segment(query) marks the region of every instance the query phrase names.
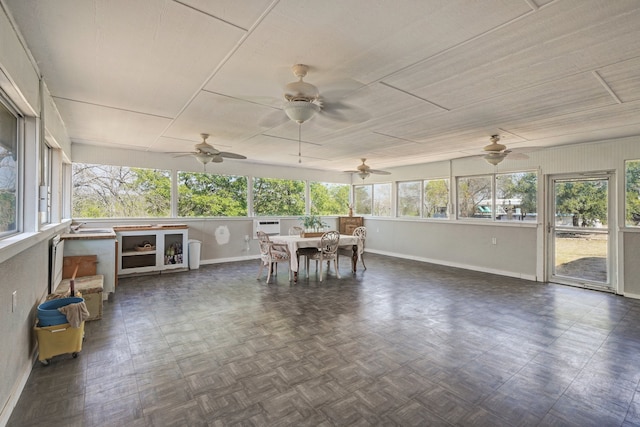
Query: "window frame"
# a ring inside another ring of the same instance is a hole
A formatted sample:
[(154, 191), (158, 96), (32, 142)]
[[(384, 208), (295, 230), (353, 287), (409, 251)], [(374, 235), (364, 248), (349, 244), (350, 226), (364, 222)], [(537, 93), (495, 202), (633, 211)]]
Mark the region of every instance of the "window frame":
[[(629, 187), (629, 172), (628, 163), (637, 163), (640, 171), (640, 159), (626, 159), (624, 162), (624, 211), (624, 227), (627, 228), (636, 229), (640, 228), (640, 220), (633, 224), (633, 214), (630, 210), (629, 201), (630, 194)], [(635, 192), (637, 195), (637, 202), (640, 209), (640, 176), (638, 180), (639, 188)]]
[[(502, 176), (520, 174), (534, 174), (536, 179), (535, 187), (536, 195), (536, 202), (535, 200), (536, 210), (535, 215), (538, 216), (537, 208), (539, 205), (539, 177), (539, 171), (535, 170), (522, 170), (518, 171), (484, 174), (466, 175), (456, 176), (456, 194), (455, 198), (456, 214), (456, 219), (463, 221), (473, 221), (499, 223), (508, 223), (521, 222), (517, 219), (510, 218), (506, 219), (502, 218), (503, 214), (497, 215), (497, 208), (503, 206), (497, 202), (498, 184), (498, 177)], [(489, 200), (489, 210), (486, 216), (476, 217), (474, 212), (474, 216), (460, 216), (461, 209), (460, 208), (460, 181), (464, 179), (479, 178), (487, 177), (490, 181), (490, 198), (484, 199), (475, 206), (477, 206), (485, 200)], [(506, 210), (504, 216), (508, 216)]]
[(13, 162), (15, 168), (15, 172), (13, 178), (15, 182), (13, 190), (14, 191), (15, 205), (13, 215), (13, 228), (4, 231), (0, 231), (0, 239), (4, 239), (18, 234), (23, 232), (24, 220), (24, 172), (25, 168), (24, 161), (24, 117), (6, 95), (0, 89), (0, 105), (15, 119), (15, 133), (14, 137), (15, 147), (7, 147), (15, 150), (15, 158)]

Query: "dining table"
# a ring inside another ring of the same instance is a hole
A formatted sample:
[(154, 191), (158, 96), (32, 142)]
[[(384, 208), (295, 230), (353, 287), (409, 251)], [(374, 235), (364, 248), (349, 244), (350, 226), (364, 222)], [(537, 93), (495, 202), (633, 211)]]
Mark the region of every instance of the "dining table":
[[(321, 236), (313, 237), (306, 237), (295, 235), (277, 235), (269, 237), (273, 243), (286, 244), (289, 250), (291, 258), (290, 261), (290, 267), (294, 275), (294, 280), (297, 281), (297, 275), (299, 267), (298, 256), (298, 249), (303, 248), (319, 248), (321, 240)], [(340, 234), (339, 241), (339, 247), (350, 246), (353, 254), (351, 258), (352, 264), (352, 272), (355, 273), (358, 259), (364, 249), (363, 241), (357, 236)]]

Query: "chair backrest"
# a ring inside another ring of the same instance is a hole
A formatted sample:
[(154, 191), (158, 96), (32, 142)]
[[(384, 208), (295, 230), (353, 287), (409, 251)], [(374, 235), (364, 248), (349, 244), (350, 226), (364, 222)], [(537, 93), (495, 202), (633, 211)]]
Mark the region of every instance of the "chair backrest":
[(366, 233), (367, 235), (366, 227), (362, 226), (358, 226), (360, 227), (355, 228), (352, 234), (360, 238), (363, 244), (365, 244), (364, 243), (366, 239)]
[(270, 250), (270, 240), (268, 235), (262, 231), (257, 231), (257, 235), (259, 242), (260, 251), (262, 255), (268, 255)]
[(325, 254), (335, 254), (338, 248), (340, 235), (338, 231), (329, 231), (324, 233), (321, 237), (320, 246), (321, 251)]
[(289, 228), (289, 235), (296, 236), (301, 236), (304, 231), (305, 230), (301, 227), (297, 226), (294, 226)]

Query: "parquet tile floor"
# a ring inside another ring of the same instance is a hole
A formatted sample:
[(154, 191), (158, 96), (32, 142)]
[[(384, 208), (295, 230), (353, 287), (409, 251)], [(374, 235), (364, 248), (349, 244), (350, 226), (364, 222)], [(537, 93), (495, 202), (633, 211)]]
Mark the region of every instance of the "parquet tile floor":
[(341, 280), (331, 273), (326, 281), (318, 282), (314, 276), (291, 285), (283, 272), (270, 284), (256, 280), (258, 260), (205, 266), (195, 271), (120, 279), (116, 294), (104, 306), (103, 319), (86, 323), (86, 339), (79, 357), (56, 356), (48, 367), (36, 363), (8, 426), (432, 426), (640, 426), (640, 301), (604, 293), (557, 285), (539, 283), (382, 256), (367, 253), (368, 270), (349, 275), (348, 262), (341, 263)]

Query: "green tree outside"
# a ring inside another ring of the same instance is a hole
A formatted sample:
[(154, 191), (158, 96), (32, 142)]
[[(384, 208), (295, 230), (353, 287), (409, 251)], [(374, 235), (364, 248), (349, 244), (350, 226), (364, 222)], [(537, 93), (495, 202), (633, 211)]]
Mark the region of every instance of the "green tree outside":
[(603, 225), (608, 223), (607, 212), (607, 203), (608, 180), (581, 180), (575, 181), (557, 182), (555, 186), (556, 208), (556, 214), (572, 214), (573, 218), (572, 220), (573, 226), (588, 227), (594, 226), (597, 220)]
[(626, 190), (626, 201), (625, 220), (627, 226), (636, 226), (640, 224), (640, 160), (626, 161), (625, 168)]
[(525, 172), (523, 173), (501, 174), (496, 177), (497, 183), (497, 190), (501, 199), (517, 199), (521, 201), (519, 205), (523, 219), (528, 214), (537, 213), (537, 174), (534, 172)]
[(170, 171), (103, 165), (95, 165), (74, 163), (72, 180), (73, 190), (72, 216), (78, 218), (114, 218), (137, 217), (168, 217), (170, 213)]
[(299, 216), (305, 213), (305, 181), (265, 178), (255, 178), (253, 186), (254, 195), (253, 200), (254, 212), (256, 216)]
[(438, 179), (436, 180), (429, 180), (424, 182), (424, 200), (423, 215), (425, 218), (444, 217), (448, 217), (447, 208), (449, 205), (449, 179)]
[(343, 215), (348, 213), (348, 209), (350, 193), (350, 185), (346, 184), (337, 184), (314, 182), (310, 182), (311, 215)]
[(200, 173), (179, 172), (178, 177), (178, 216), (185, 217), (237, 216), (247, 216), (247, 178), (242, 176), (231, 176)]

